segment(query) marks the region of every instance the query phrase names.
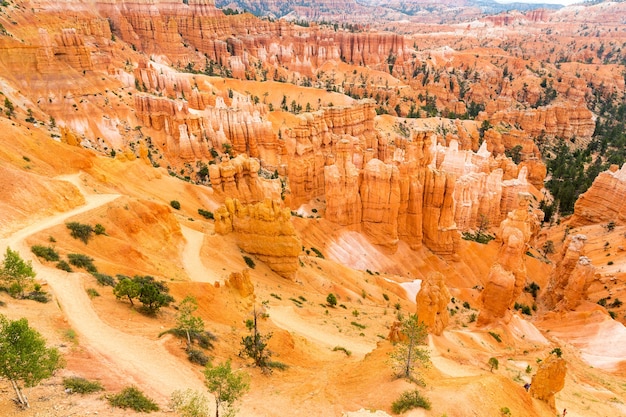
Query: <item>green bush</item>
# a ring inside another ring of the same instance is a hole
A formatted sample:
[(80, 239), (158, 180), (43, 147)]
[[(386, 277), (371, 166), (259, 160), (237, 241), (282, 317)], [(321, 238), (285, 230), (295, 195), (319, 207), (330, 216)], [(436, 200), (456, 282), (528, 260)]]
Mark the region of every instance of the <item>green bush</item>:
[(198, 214), (199, 214), (207, 219), (214, 219), (214, 216), (212, 212), (202, 209), (198, 209)]
[(83, 241), (86, 245), (94, 232), (92, 226), (86, 224), (82, 224), (77, 222), (70, 222), (66, 223), (66, 227), (70, 230), (70, 234), (73, 238), (78, 239)]
[(253, 259), (245, 255), (244, 254), (243, 258), (245, 262), (249, 268), (254, 269), (256, 265)]
[(69, 264), (64, 260), (59, 260), (56, 265), (56, 268), (67, 272), (73, 272), (73, 271)]
[(337, 304), (337, 298), (333, 293), (329, 293), (326, 299), (327, 303), (330, 307), (335, 307)]
[(210, 359), (203, 351), (197, 349), (193, 349), (191, 348), (186, 351), (189, 362), (196, 363), (202, 366), (206, 366), (207, 363), (209, 363)]
[(93, 263), (93, 258), (83, 254), (76, 254), (72, 253), (67, 255), (70, 264), (76, 267), (85, 269), (89, 272), (93, 273), (97, 273), (97, 269)]
[(277, 369), (281, 371), (284, 371), (288, 369), (289, 367), (288, 365), (279, 361), (269, 361), (268, 360), (267, 365), (270, 369)]
[(100, 296), (96, 289), (92, 288), (87, 288), (86, 291), (89, 297), (92, 298)]
[(352, 352), (344, 347), (340, 346), (335, 346), (333, 349), (333, 351), (343, 351), (346, 355), (347, 356), (351, 356), (352, 354)]
[(351, 325), (352, 325), (360, 329), (365, 329), (366, 327), (366, 326), (357, 322), (353, 321), (352, 320)]
[(500, 335), (494, 332), (490, 331), (489, 330), (489, 334), (499, 343), (501, 343), (502, 342), (501, 337)]
[(406, 391), (400, 395), (398, 399), (392, 403), (392, 412), (396, 414), (400, 414), (415, 408), (423, 408), (427, 410), (431, 410), (431, 404), (429, 400), (421, 395), (417, 389), (412, 391)]
[(98, 224), (95, 225), (94, 229), (94, 233), (97, 235), (105, 235), (106, 233), (105, 229), (103, 225), (98, 223)]
[(138, 412), (145, 412), (158, 411), (159, 409), (158, 405), (153, 401), (145, 396), (140, 390), (135, 387), (127, 387), (118, 394), (108, 397), (109, 404), (114, 407), (125, 409), (129, 408)]
[(96, 279), (99, 285), (104, 286), (108, 286), (115, 287), (116, 283), (115, 284), (115, 280), (112, 276), (96, 272), (92, 274)]
[(96, 381), (90, 381), (84, 378), (80, 377), (65, 377), (63, 381), (64, 388), (72, 393), (87, 394), (97, 392), (104, 390), (102, 384)]
[(316, 255), (318, 258), (325, 259), (322, 253), (317, 248), (313, 247), (311, 247), (311, 251), (313, 251)]
[(486, 233), (480, 232), (476, 231), (478, 232), (473, 233), (469, 232), (463, 232), (461, 237), (465, 240), (469, 240), (474, 241), (478, 243), (485, 244), (489, 243), (491, 240), (495, 239), (495, 237)]
[(47, 261), (59, 261), (59, 255), (52, 247), (39, 245), (35, 245), (31, 247), (31, 252), (37, 256), (37, 257), (45, 259)]
[(24, 298), (32, 300), (38, 302), (42, 303), (46, 303), (50, 301), (50, 297), (48, 293), (41, 291), (34, 291), (27, 294), (26, 294)]
[(171, 207), (177, 210), (180, 210), (181, 206), (179, 201), (175, 200), (171, 200), (170, 203)]

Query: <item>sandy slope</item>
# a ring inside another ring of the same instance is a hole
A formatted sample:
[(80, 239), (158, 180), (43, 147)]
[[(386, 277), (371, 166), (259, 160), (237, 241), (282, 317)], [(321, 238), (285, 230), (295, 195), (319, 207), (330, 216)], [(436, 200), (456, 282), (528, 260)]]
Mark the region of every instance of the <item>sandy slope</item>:
[[(113, 194), (103, 194), (97, 195), (85, 194), (86, 204), (79, 208), (43, 219), (23, 229), (0, 241), (0, 250), (5, 251), (7, 246), (19, 251), (22, 258), (33, 260), (33, 266), (39, 277), (46, 280), (74, 330), (80, 335), (81, 345), (97, 358), (99, 363), (104, 364), (109, 372), (117, 376), (127, 384), (136, 384), (153, 395), (157, 394), (162, 398), (167, 398), (173, 390), (190, 387), (202, 389), (203, 385), (198, 375), (178, 359), (174, 357), (162, 346), (144, 338), (122, 332), (109, 326), (98, 317), (83, 287), (81, 273), (69, 273), (45, 266), (38, 262), (23, 240), (33, 234), (62, 223), (71, 217), (109, 203), (120, 196)], [(69, 180), (76, 183), (78, 176), (72, 176)]]
[(314, 324), (302, 318), (294, 311), (293, 307), (272, 307), (270, 314), (270, 319), (279, 327), (304, 337), (308, 340), (313, 342), (319, 345), (328, 347), (332, 349), (336, 346), (341, 346), (356, 354), (356, 357), (362, 357), (376, 348), (375, 344), (363, 342), (358, 340), (341, 335), (329, 333), (329, 329)]

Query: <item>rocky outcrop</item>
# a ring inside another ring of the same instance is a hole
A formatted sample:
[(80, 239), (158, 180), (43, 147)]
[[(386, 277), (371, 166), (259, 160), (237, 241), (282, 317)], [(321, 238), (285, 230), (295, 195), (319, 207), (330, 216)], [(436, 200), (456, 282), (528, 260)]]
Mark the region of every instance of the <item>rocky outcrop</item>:
[(419, 318), (427, 327), (430, 333), (437, 335), (441, 335), (447, 326), (449, 321), (449, 314), (447, 308), (450, 298), (450, 294), (445, 283), (445, 278), (440, 272), (433, 272), (427, 276), (427, 278), (422, 281), (421, 286), (416, 298), (417, 314)]
[(496, 104), (493, 102), (486, 107), (486, 112), (491, 115), (489, 119), (492, 124), (503, 122), (510, 125), (519, 125), (527, 135), (535, 137), (545, 135), (570, 139), (576, 138), (582, 143), (588, 142), (595, 131), (595, 121), (593, 113), (589, 110), (579, 106), (573, 107), (568, 103), (557, 103), (536, 109), (516, 110), (512, 109), (508, 105), (505, 111), (495, 111)]
[(259, 161), (244, 154), (242, 154), (231, 160), (228, 156), (224, 156), (221, 163), (217, 164), (209, 165), (209, 178), (214, 191), (220, 198), (235, 198), (245, 204), (261, 202), (265, 197), (258, 175), (260, 167)]
[(530, 389), (531, 396), (545, 402), (554, 410), (556, 410), (555, 403), (555, 394), (562, 390), (565, 384), (565, 380), (567, 369), (566, 361), (562, 358), (552, 354), (539, 364), (536, 374), (533, 376)]
[(392, 343), (397, 343), (406, 340), (406, 336), (401, 332), (402, 323), (398, 321), (394, 321), (391, 326), (390, 329), (387, 339)]
[(578, 235), (569, 236), (556, 267), (550, 278), (549, 284), (541, 300), (545, 307), (549, 310), (574, 310), (583, 301), (587, 299), (587, 291), (594, 278), (595, 268), (591, 263), (590, 259), (584, 256), (584, 246), (587, 239), (585, 235), (577, 234)]
[(250, 276), (250, 270), (247, 268), (239, 272), (232, 272), (226, 282), (226, 286), (230, 287), (236, 290), (242, 298), (246, 298), (250, 296), (254, 296), (254, 286), (251, 281)]
[(497, 259), (490, 271), (485, 287), (480, 296), (482, 307), (477, 323), (481, 327), (501, 320), (507, 323), (510, 319), (510, 308), (521, 293), (526, 282), (526, 273), (525, 256), (530, 239), (539, 221), (530, 210), (529, 203), (531, 198), (530, 194), (521, 194), (519, 198), (519, 207), (508, 214), (507, 218), (501, 224), (497, 236), (500, 246)]
[(298, 268), (298, 255), (300, 254), (302, 245), (291, 222), (291, 215), (289, 209), (283, 208), (279, 202), (268, 199), (256, 204), (242, 204), (237, 200), (227, 199), (225, 205), (221, 207), (214, 213), (215, 221), (215, 229), (217, 233), (223, 235), (231, 233), (235, 234), (238, 246), (244, 251), (255, 256), (269, 266), (273, 271), (286, 278), (292, 278)]
[(626, 164), (620, 169), (614, 165), (607, 171), (603, 172), (598, 175), (589, 189), (579, 197), (574, 206), (574, 212), (570, 224), (573, 226), (604, 223), (612, 221), (618, 224), (623, 224), (626, 220)]

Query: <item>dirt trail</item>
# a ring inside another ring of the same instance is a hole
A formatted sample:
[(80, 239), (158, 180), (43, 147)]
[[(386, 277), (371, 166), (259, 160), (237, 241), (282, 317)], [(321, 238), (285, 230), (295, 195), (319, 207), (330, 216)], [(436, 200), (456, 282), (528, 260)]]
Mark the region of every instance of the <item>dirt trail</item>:
[[(158, 395), (163, 399), (168, 398), (173, 390), (188, 388), (202, 389), (203, 385), (198, 375), (177, 358), (168, 353), (162, 345), (151, 340), (125, 333), (110, 327), (100, 319), (93, 308), (83, 286), (81, 273), (69, 273), (42, 265), (37, 261), (24, 241), (28, 236), (59, 224), (72, 216), (88, 211), (115, 200), (120, 196), (112, 194), (85, 194), (86, 204), (76, 209), (46, 218), (14, 233), (6, 239), (0, 240), (0, 250), (4, 253), (7, 247), (17, 250), (24, 259), (31, 260), (39, 278), (46, 280), (71, 326), (78, 333), (81, 345), (97, 358), (99, 362), (104, 364), (109, 372), (117, 376), (127, 384), (135, 384), (147, 392)], [(78, 174), (65, 179), (78, 185)]]
[(202, 262), (200, 255), (201, 250), (204, 239), (204, 233), (181, 225), (181, 231), (187, 242), (186, 246), (183, 252), (182, 259), (185, 270), (192, 281), (201, 282), (215, 283), (214, 274), (209, 273)]

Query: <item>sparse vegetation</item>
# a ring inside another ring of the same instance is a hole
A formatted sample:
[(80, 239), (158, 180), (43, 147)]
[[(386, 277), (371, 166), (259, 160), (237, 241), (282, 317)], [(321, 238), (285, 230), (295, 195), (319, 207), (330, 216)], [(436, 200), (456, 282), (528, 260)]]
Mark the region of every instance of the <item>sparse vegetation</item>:
[(43, 380), (53, 375), (54, 371), (61, 367), (63, 363), (61, 356), (56, 348), (47, 348), (45, 340), (40, 333), (29, 327), (27, 319), (9, 320), (4, 316), (0, 314), (0, 375), (10, 381), (17, 397), (17, 402), (22, 406), (28, 408), (30, 403), (22, 391), (22, 387), (33, 387)]
[(352, 355), (352, 352), (344, 347), (340, 346), (335, 346), (333, 349), (333, 351), (341, 351), (345, 353), (348, 357)]
[(210, 417), (211, 415), (209, 411), (209, 400), (203, 393), (190, 389), (185, 390), (177, 390), (172, 393), (170, 401), (170, 406), (182, 417)]
[(97, 235), (106, 235), (106, 231), (103, 225), (99, 223), (97, 223), (94, 227), (94, 233)]
[(198, 214), (202, 216), (207, 219), (211, 219), (210, 220), (214, 219), (214, 214), (211, 212), (200, 208), (199, 210), (198, 208)]
[(116, 283), (115, 284), (115, 279), (111, 276), (106, 274), (95, 272), (97, 273), (92, 273), (99, 285), (104, 286), (108, 286), (115, 287)]
[(144, 412), (148, 413), (154, 411), (158, 411), (159, 409), (158, 405), (152, 400), (144, 395), (138, 388), (131, 386), (124, 389), (118, 394), (110, 396), (107, 398), (111, 406), (124, 409), (131, 409), (138, 412)]
[(82, 224), (78, 222), (70, 222), (66, 223), (66, 227), (70, 230), (70, 235), (74, 238), (82, 241), (83, 243), (87, 244), (91, 238), (94, 232), (93, 226), (86, 224)]
[(272, 352), (268, 349), (267, 345), (273, 334), (269, 333), (264, 335), (259, 332), (258, 327), (258, 318), (260, 314), (255, 308), (253, 311), (253, 318), (245, 321), (246, 327), (250, 332), (250, 334), (242, 338), (241, 343), (242, 348), (238, 356), (249, 358), (253, 360), (255, 366), (259, 367), (264, 372), (271, 373), (271, 367), (268, 365), (271, 361)]
[(53, 248), (49, 246), (37, 245), (33, 245), (30, 250), (38, 257), (50, 262), (57, 261), (60, 259), (58, 254)]
[(230, 359), (224, 363), (217, 366), (207, 365), (204, 371), (205, 380), (205, 384), (209, 392), (213, 394), (216, 402), (216, 412), (215, 417), (219, 417), (221, 412), (226, 416), (234, 416), (236, 412), (235, 404), (240, 398), (244, 394), (249, 390), (249, 376), (242, 372), (232, 371)]
[(490, 357), (488, 361), (488, 365), (490, 368), (490, 372), (494, 372), (493, 371), (495, 368), (497, 370), (499, 366), (499, 362), (497, 358), (493, 357)]
[(181, 206), (180, 202), (176, 200), (172, 200), (171, 202), (170, 200), (170, 206), (176, 210), (180, 210)]
[(164, 282), (157, 282), (152, 276), (136, 276), (132, 278), (121, 276), (113, 291), (114, 295), (119, 299), (123, 298), (127, 298), (132, 306), (134, 305), (133, 300), (138, 299), (142, 304), (142, 311), (148, 314), (152, 315), (156, 314), (161, 307), (166, 306), (173, 301), (173, 297), (169, 295), (169, 289)]
[(401, 394), (399, 398), (392, 403), (392, 412), (396, 414), (401, 414), (412, 409), (417, 408), (423, 408), (427, 410), (431, 410), (431, 403), (427, 398), (422, 396), (418, 390), (413, 390), (411, 391), (406, 391)]
[(428, 351), (420, 346), (425, 345), (428, 333), (425, 324), (421, 322), (416, 314), (412, 314), (400, 320), (400, 331), (406, 337), (397, 343), (394, 350), (390, 355), (393, 367), (396, 373), (397, 377), (404, 378), (416, 383), (423, 385), (423, 381), (414, 371), (415, 363), (426, 364), (429, 359)]
[(329, 293), (326, 299), (327, 305), (331, 307), (335, 307), (337, 304), (337, 298), (333, 293)]
[(100, 382), (94, 381), (90, 381), (84, 378), (80, 377), (67, 377), (63, 379), (63, 387), (71, 393), (88, 394), (101, 391), (105, 390)]
[(96, 289), (92, 288), (89, 288), (85, 290), (90, 298), (94, 298), (100, 296), (100, 295)]
[(15, 298), (25, 298), (25, 292), (32, 284), (36, 275), (35, 271), (33, 270), (31, 261), (24, 261), (20, 256), (18, 252), (14, 251), (7, 247), (3, 261), (0, 270), (0, 282), (2, 282), (10, 295)]
[(71, 253), (67, 255), (70, 264), (78, 268), (84, 269), (92, 273), (97, 273), (97, 268), (93, 263), (94, 259), (84, 254), (79, 254)]
[(243, 258), (246, 264), (249, 268), (254, 269), (256, 265), (253, 259), (248, 256), (244, 255)]
[(498, 334), (492, 331), (489, 331), (489, 334), (499, 343), (503, 342), (502, 341), (501, 336)]
[(64, 260), (60, 260), (56, 265), (56, 268), (67, 272), (73, 272), (72, 268), (71, 267), (68, 262)]
[(555, 355), (559, 358), (563, 357), (562, 356), (562, 351), (560, 347), (556, 347), (549, 353)]

